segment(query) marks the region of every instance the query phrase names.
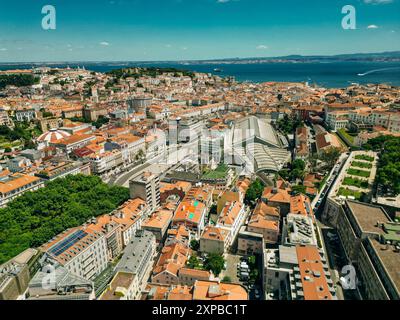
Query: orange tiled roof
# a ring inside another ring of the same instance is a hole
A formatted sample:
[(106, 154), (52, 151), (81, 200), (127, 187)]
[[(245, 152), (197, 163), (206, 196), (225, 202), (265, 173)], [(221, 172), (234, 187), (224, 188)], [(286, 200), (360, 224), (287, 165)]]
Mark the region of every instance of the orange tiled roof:
[(166, 270), (175, 275), (177, 275), (179, 269), (185, 266), (186, 262), (191, 251), (190, 249), (178, 242), (168, 246), (164, 246), (161, 251), (161, 255), (158, 261), (156, 266), (153, 270), (153, 274), (158, 274), (163, 271)]
[(196, 281), (194, 286), (193, 295), (193, 300), (248, 300), (248, 295), (246, 290), (241, 286), (236, 284), (222, 283), (215, 282), (211, 281)]
[(202, 235), (201, 236), (202, 239), (212, 240), (225, 241), (226, 235), (227, 237), (228, 232), (227, 230), (212, 226), (207, 226), (204, 230)]
[(296, 250), (299, 266), (304, 295), (304, 300), (331, 300), (332, 298), (327, 282), (320, 255), (317, 248), (314, 246), (297, 246)]
[(270, 202), (286, 203), (290, 203), (290, 196), (287, 190), (281, 189), (280, 188), (266, 187), (263, 192), (262, 198), (268, 199), (266, 200)]
[(0, 182), (0, 193), (3, 194), (7, 193), (11, 191), (16, 190), (22, 187), (31, 183), (36, 182), (40, 180), (40, 178), (33, 176), (23, 174), (19, 173), (15, 173), (15, 174), (10, 175), (11, 180), (1, 181)]

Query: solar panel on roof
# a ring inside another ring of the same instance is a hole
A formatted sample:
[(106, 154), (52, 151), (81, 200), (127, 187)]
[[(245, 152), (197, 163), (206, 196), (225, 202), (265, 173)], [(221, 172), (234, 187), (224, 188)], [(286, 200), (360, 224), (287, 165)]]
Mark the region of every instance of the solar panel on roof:
[(82, 239), (87, 235), (87, 233), (81, 230), (77, 230), (68, 237), (64, 239), (51, 248), (49, 249), (49, 253), (54, 254), (52, 255), (58, 256), (64, 252), (69, 248)]

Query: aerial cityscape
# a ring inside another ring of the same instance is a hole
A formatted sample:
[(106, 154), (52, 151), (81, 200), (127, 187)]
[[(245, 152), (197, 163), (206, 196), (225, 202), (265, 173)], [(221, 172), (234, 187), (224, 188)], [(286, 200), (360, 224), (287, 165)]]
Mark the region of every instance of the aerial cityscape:
[[(148, 48), (156, 53), (124, 55), (129, 49), (117, 47), (123, 36), (111, 37), (116, 21), (105, 20), (111, 29), (97, 46), (90, 48), (91, 28), (82, 22), (83, 32), (71, 37), (65, 29), (80, 22), (67, 15), (71, 8), (56, 1), (53, 6), (25, 4), (34, 14), (26, 14), (25, 26), (12, 28), (15, 4), (9, 4), (9, 16), (0, 18), (0, 72), (0, 300), (100, 300), (183, 301), (241, 301), (346, 300), (400, 300), (400, 41), (400, 16), (399, 1), (353, 1), (354, 7), (361, 6), (356, 30), (364, 44), (344, 50), (339, 44), (336, 51), (327, 47), (317, 51), (310, 41), (306, 50), (296, 52), (297, 39), (280, 40), (288, 49), (268, 52), (270, 45), (260, 44), (246, 51), (246, 39), (237, 52), (215, 42), (224, 28), (212, 19), (204, 34), (215, 26), (217, 34), (210, 34), (209, 49), (186, 55), (171, 54), (174, 44)], [(136, 5), (146, 10), (144, 1), (117, 1), (106, 1), (93, 11), (121, 10), (120, 25), (122, 35), (130, 25), (122, 12)], [(240, 15), (246, 1), (212, 0), (203, 3), (217, 11), (223, 6), (233, 15)], [(387, 10), (387, 20), (376, 20), (363, 25), (362, 14), (370, 15), (369, 10)], [(185, 28), (186, 19), (169, 26), (155, 8), (153, 27)], [(184, 39), (191, 32), (197, 35), (199, 43), (205, 43), (198, 20), (181, 34)], [(336, 27), (344, 32), (340, 23), (349, 11), (341, 11), (344, 3), (336, 5)], [(172, 8), (182, 7), (181, 15), (192, 5), (184, 1), (169, 1)], [(51, 49), (46, 48), (48, 32), (55, 32), (56, 45)], [(25, 34), (35, 16), (40, 30)], [(141, 18), (130, 23), (143, 29), (150, 28)], [(189, 44), (177, 44), (179, 51), (192, 52)], [(293, 24), (287, 23), (281, 34), (290, 34)], [(384, 32), (386, 22), (389, 28), (386, 34), (365, 35), (361, 33)], [(62, 40), (65, 54), (56, 47)], [(271, 46), (280, 42), (271, 35)], [(100, 28), (88, 15), (88, 23)], [(335, 32), (330, 41), (340, 41)], [(87, 52), (78, 42), (87, 42)], [(260, 1), (252, 0), (253, 5), (261, 7)], [(43, 40), (37, 40), (40, 32), (45, 33)], [(364, 43), (369, 37), (371, 46)]]

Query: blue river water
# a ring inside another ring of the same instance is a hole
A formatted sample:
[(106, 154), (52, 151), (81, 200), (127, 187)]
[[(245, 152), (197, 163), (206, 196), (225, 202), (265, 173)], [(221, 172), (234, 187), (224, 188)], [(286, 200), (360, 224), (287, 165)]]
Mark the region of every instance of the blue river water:
[[(270, 81), (287, 82), (303, 82), (307, 81), (311, 84), (315, 84), (329, 88), (341, 88), (349, 86), (352, 83), (366, 84), (371, 83), (384, 83), (396, 86), (400, 86), (400, 62), (323, 62), (301, 63), (272, 63), (250, 64), (194, 64), (172, 63), (109, 63), (97, 64), (89, 63), (69, 64), (70, 67), (83, 66), (87, 69), (100, 72), (105, 72), (114, 69), (131, 66), (144, 66), (171, 67), (193, 71), (211, 73), (224, 77), (229, 76), (233, 76), (239, 81), (248, 81), (257, 83)], [(31, 68), (33, 65), (16, 65), (0, 66), (0, 70), (18, 68)], [(52, 66), (65, 67), (65, 63)]]

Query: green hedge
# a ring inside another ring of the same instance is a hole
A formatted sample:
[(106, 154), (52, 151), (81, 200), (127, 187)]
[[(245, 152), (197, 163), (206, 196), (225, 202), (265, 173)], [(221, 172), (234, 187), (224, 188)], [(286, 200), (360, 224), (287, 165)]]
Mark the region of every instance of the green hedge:
[(353, 168), (349, 168), (347, 171), (348, 174), (362, 177), (369, 178), (370, 174), (370, 172), (368, 171), (361, 170)]

